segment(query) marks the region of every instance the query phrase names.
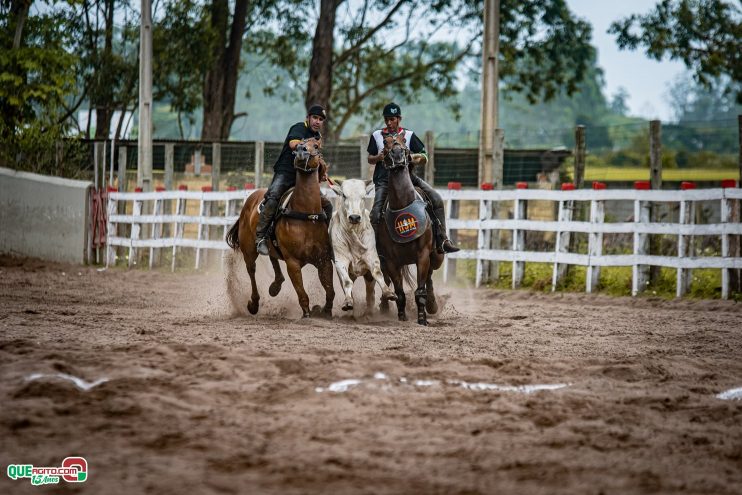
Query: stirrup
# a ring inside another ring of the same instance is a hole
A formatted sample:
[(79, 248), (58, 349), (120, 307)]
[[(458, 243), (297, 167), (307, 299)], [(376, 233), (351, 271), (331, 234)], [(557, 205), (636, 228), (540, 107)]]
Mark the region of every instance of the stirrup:
[(267, 256), (268, 254), (269, 256), (269, 249), (268, 242), (267, 238), (263, 237), (261, 237), (256, 240), (256, 246), (258, 254)]
[(446, 238), (441, 244), (438, 248), (438, 252), (441, 254), (448, 253), (452, 253), (460, 251), (460, 248), (454, 245), (450, 239)]

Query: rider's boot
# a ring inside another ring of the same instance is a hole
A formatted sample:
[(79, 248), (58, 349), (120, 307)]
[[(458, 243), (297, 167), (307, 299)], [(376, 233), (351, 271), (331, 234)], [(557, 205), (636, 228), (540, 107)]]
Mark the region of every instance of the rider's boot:
[(278, 202), (271, 198), (266, 198), (264, 201), (262, 210), (260, 212), (259, 218), (256, 229), (256, 242), (257, 252), (261, 255), (269, 255), (269, 242), (268, 238), (269, 228), (272, 223), (276, 213), (277, 212)]
[(435, 208), (434, 215), (438, 222), (437, 251), (442, 254), (460, 251), (460, 248), (458, 247), (448, 238), (446, 233), (445, 214), (444, 207)]

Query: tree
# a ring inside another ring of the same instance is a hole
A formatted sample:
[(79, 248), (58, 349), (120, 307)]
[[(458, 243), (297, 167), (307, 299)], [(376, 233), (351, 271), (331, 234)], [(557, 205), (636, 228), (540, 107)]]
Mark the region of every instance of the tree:
[(610, 103), (611, 111), (619, 115), (626, 115), (629, 111), (627, 102), (629, 98), (629, 94), (625, 87), (620, 86), (613, 95)]
[(608, 32), (615, 35), (619, 48), (633, 50), (642, 47), (650, 58), (661, 60), (666, 56), (673, 60), (681, 60), (694, 74), (695, 80), (708, 87), (724, 75), (729, 84), (728, 90), (737, 93), (737, 101), (742, 103), (742, 47), (740, 43), (742, 36), (742, 12), (735, 3), (723, 0), (662, 0), (648, 13), (643, 15), (635, 14), (612, 23)]
[[(318, 102), (328, 106), (332, 99), (334, 124), (332, 135), (338, 136), (352, 116), (359, 114), (377, 115), (386, 100), (397, 98), (409, 102), (415, 101), (423, 88), (429, 89), (440, 99), (456, 93), (456, 77), (463, 61), (473, 60), (477, 63), (481, 47), (482, 27), (482, 2), (477, 0), (364, 0), (351, 6), (344, 0), (323, 0), (315, 34), (315, 46), (325, 47), (323, 52), (314, 51), (311, 61), (307, 95), (317, 95)], [(525, 94), (531, 102), (553, 99), (563, 87), (571, 95), (584, 77), (593, 50), (589, 43), (591, 28), (587, 22), (574, 18), (563, 0), (540, 0), (529, 2), (503, 0), (501, 4), (501, 76), (511, 90)], [(337, 17), (338, 22), (334, 29), (328, 29), (336, 17), (336, 10), (342, 5), (346, 6), (344, 15)], [(331, 69), (327, 68), (327, 46), (334, 46)]]

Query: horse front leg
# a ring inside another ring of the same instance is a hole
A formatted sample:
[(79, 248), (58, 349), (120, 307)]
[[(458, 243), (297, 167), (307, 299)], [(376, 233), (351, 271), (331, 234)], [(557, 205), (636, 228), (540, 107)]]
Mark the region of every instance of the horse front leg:
[(425, 253), (425, 256), (419, 256), (416, 266), (417, 266), (417, 288), (415, 291), (415, 299), (417, 307), (418, 324), (423, 325), (428, 325), (426, 314), (427, 293), (426, 284), (428, 280), (430, 266), (429, 253)]
[(308, 296), (303, 286), (303, 279), (301, 271), (301, 266), (298, 260), (291, 258), (286, 258), (286, 262), (288, 274), (297, 294), (299, 303), (303, 313), (302, 317), (306, 318), (310, 317), (309, 302)]
[(273, 267), (274, 273), (274, 280), (269, 287), (269, 296), (275, 297), (280, 292), (282, 284), (285, 279), (283, 275), (277, 258), (270, 257), (270, 260)]
[(391, 288), (384, 279), (384, 277), (380, 267), (380, 262), (377, 260), (370, 264), (371, 267), (370, 274), (373, 280), (377, 282), (381, 288), (382, 292), (382, 301), (392, 301), (396, 300), (396, 296)]
[(438, 311), (438, 307), (433, 285), (432, 276), (432, 269), (431, 272), (428, 276), (426, 284), (427, 291), (427, 295), (426, 308), (427, 312), (431, 314), (436, 314)]
[[(335, 294), (333, 283), (333, 265), (331, 261), (327, 260), (318, 267), (318, 272), (320, 280), (326, 294), (326, 301), (322, 311), (323, 315), (330, 318), (332, 317), (332, 311)], [(351, 302), (352, 304), (352, 297)]]
[(350, 277), (349, 272), (349, 264), (344, 260), (337, 259), (334, 263), (335, 269), (341, 282), (345, 298), (343, 302), (342, 311), (348, 311), (353, 310), (353, 301), (352, 292), (353, 282)]
[(394, 286), (396, 297), (397, 297), (396, 302), (398, 313), (398, 319), (401, 321), (407, 321), (406, 312), (406, 297), (404, 291), (403, 279), (401, 271), (401, 267), (394, 266), (390, 263), (386, 263), (389, 268), (389, 275)]
[(244, 247), (242, 252), (246, 267), (251, 283), (251, 298), (247, 305), (247, 308), (250, 314), (256, 314), (259, 309), (259, 302), (260, 298), (256, 282), (256, 260), (258, 255), (254, 243), (250, 242), (247, 246)]

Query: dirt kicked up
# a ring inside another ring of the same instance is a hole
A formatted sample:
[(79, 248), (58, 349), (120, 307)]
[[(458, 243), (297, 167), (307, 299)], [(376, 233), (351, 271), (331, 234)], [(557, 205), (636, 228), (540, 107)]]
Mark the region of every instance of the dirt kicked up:
[[(716, 395), (742, 386), (742, 305), (724, 301), (669, 301), (561, 294), (438, 289), (446, 304), (427, 328), (392, 318), (343, 315), (337, 304), (333, 320), (302, 320), (289, 282), (275, 300), (264, 292), (259, 315), (232, 317), (221, 274), (176, 274), (117, 269), (108, 270), (4, 258), (0, 262), (0, 493), (184, 494), (219, 493), (525, 494), (742, 493), (742, 400)], [(8, 465), (58, 466), (69, 456), (83, 456), (88, 463), (85, 482), (34, 486), (29, 478), (10, 479)], [(314, 305), (324, 299), (316, 286), (308, 290)], [(311, 268), (305, 278), (317, 279)]]

